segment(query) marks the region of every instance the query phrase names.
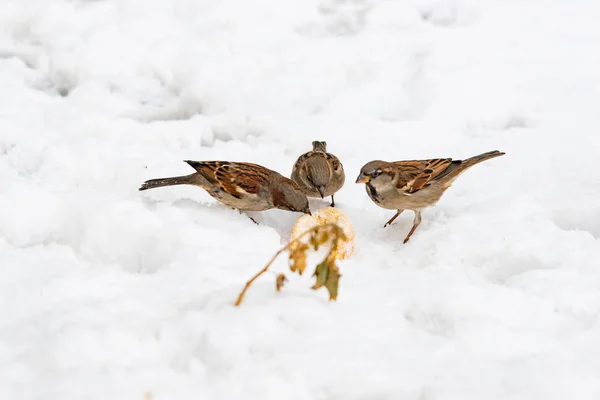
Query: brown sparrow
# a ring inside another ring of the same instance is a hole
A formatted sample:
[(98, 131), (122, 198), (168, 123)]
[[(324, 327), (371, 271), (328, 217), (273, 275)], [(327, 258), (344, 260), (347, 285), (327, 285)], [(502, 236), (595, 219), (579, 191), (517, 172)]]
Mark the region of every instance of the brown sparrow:
[(299, 186), (302, 191), (309, 197), (318, 197), (323, 198), (331, 195), (331, 206), (335, 207), (334, 194), (343, 186), (345, 179), (345, 175), (343, 167), (339, 159), (332, 154), (326, 152), (326, 141), (312, 141), (313, 150), (303, 154), (299, 157), (294, 165), (291, 177)]
[(489, 159), (504, 155), (505, 153), (497, 151), (491, 151), (463, 160), (441, 159), (413, 160), (390, 162), (376, 160), (368, 163), (363, 166), (355, 183), (365, 183), (367, 193), (373, 202), (384, 209), (396, 209), (397, 213), (385, 224), (384, 228), (389, 225), (406, 209), (414, 211), (415, 215), (413, 226), (404, 241), (405, 244), (414, 232), (421, 222), (421, 212), (424, 208), (435, 205), (458, 176), (472, 166)]
[(300, 212), (311, 215), (308, 200), (295, 182), (272, 170), (256, 164), (241, 162), (213, 161), (196, 161), (184, 160), (198, 172), (189, 175), (149, 180), (143, 183), (139, 189), (140, 191), (159, 187), (185, 184), (199, 186), (224, 205), (243, 211), (262, 211), (274, 208), (295, 212)]

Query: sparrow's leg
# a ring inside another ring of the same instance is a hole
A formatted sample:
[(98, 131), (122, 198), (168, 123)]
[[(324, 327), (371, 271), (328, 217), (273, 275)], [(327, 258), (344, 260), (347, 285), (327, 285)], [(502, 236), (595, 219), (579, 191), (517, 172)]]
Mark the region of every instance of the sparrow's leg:
[[(240, 210), (237, 210), (239, 213), (242, 214), (246, 215), (251, 221), (258, 225), (259, 225), (252, 217), (245, 213)], [(232, 207), (232, 209), (236, 210), (235, 208)]]
[(384, 228), (391, 224), (404, 210), (402, 209), (398, 209), (396, 214), (384, 225)]
[(334, 195), (331, 195), (331, 202), (330, 207), (335, 207)]
[(404, 244), (408, 242), (411, 236), (419, 225), (420, 225), (421, 221), (421, 215), (420, 211), (416, 211), (415, 209), (415, 217), (413, 222), (413, 226), (406, 238), (404, 240)]

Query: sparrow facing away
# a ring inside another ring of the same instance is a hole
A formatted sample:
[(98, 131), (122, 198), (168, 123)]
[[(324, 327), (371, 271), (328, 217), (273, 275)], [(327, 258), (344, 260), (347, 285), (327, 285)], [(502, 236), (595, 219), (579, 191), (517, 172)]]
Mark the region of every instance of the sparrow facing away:
[(141, 191), (159, 187), (185, 184), (199, 186), (205, 190), (214, 198), (225, 205), (241, 211), (262, 211), (274, 208), (289, 211), (311, 214), (307, 197), (293, 181), (272, 170), (256, 164), (241, 162), (215, 161), (196, 161), (184, 160), (198, 172), (189, 175), (149, 180), (143, 183), (139, 189)]
[(332, 154), (326, 152), (326, 141), (312, 141), (313, 150), (303, 154), (299, 157), (294, 165), (291, 177), (305, 194), (310, 197), (323, 198), (331, 195), (331, 207), (335, 207), (334, 194), (344, 185), (345, 179), (345, 175), (343, 167), (339, 159)]
[(355, 183), (365, 183), (367, 193), (373, 202), (384, 209), (396, 209), (397, 213), (385, 224), (384, 228), (389, 225), (406, 209), (414, 211), (415, 215), (412, 228), (404, 240), (405, 244), (414, 232), (421, 222), (421, 212), (424, 208), (435, 205), (458, 176), (472, 166), (486, 160), (504, 155), (505, 153), (497, 151), (491, 151), (464, 160), (440, 159), (414, 160), (387, 162), (378, 160), (369, 162), (363, 166)]

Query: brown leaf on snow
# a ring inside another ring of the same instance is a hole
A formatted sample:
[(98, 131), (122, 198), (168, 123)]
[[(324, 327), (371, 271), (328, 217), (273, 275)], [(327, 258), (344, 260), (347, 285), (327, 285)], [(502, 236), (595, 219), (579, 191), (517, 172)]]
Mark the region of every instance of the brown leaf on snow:
[(281, 273), (277, 275), (276, 282), (276, 291), (280, 293), (281, 289), (284, 285), (287, 280), (286, 276), (282, 273)]

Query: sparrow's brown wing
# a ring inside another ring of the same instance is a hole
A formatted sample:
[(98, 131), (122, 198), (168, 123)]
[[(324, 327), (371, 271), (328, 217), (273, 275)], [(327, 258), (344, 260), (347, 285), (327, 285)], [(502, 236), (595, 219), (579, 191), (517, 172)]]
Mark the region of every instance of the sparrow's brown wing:
[(299, 156), (294, 165), (294, 170), (299, 171), (303, 169), (307, 160), (315, 153), (311, 151), (303, 154)]
[(394, 162), (400, 171), (401, 175), (397, 185), (398, 189), (409, 193), (413, 193), (431, 184), (435, 180), (445, 175), (446, 170), (453, 166), (453, 162), (450, 157), (445, 159), (411, 160)]
[(343, 170), (343, 166), (340, 161), (338, 157), (330, 153), (326, 153), (326, 159), (330, 162), (332, 166), (335, 171), (338, 171), (339, 168), (342, 168)]
[(301, 155), (297, 160), (294, 166), (292, 174), (292, 178), (308, 188), (315, 189), (319, 186), (327, 184), (330, 173), (328, 160), (323, 152), (311, 151)]
[(192, 161), (187, 160), (185, 161), (210, 182), (223, 191), (237, 198), (242, 198), (244, 194), (256, 195), (267, 185), (273, 171), (256, 164), (241, 162), (215, 161)]
[(311, 158), (316, 157), (321, 157), (324, 159), (332, 166), (333, 170), (338, 171), (339, 168), (344, 168), (340, 161), (338, 157), (330, 153), (327, 153), (311, 151), (301, 155), (297, 160), (295, 164), (294, 168), (299, 170), (303, 168), (306, 168), (306, 164)]

